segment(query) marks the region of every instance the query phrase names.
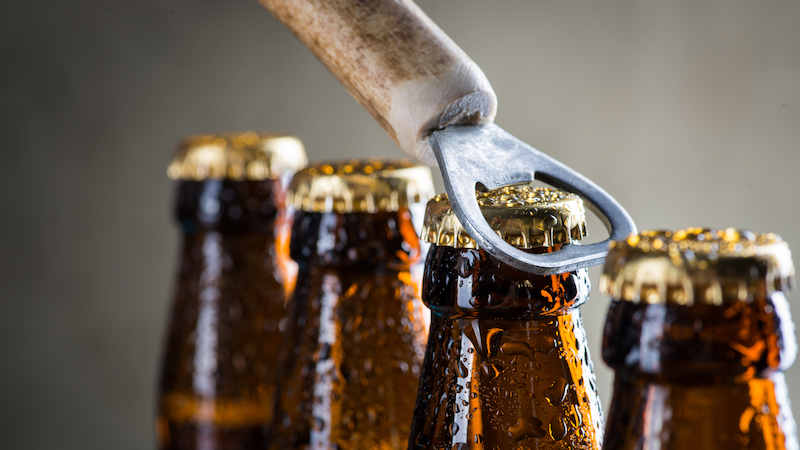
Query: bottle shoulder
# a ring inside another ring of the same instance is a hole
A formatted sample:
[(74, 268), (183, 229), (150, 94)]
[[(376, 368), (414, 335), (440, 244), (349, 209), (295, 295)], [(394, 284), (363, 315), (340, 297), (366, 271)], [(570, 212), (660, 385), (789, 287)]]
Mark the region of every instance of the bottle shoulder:
[(434, 449), (456, 442), (482, 442), (486, 448), (548, 448), (559, 449), (576, 448), (599, 449), (604, 425), (592, 366), (579, 313), (575, 310), (555, 317), (543, 317), (527, 320), (503, 320), (479, 318), (433, 318), (412, 435), (419, 448)]
[(797, 436), (785, 379), (782, 373), (776, 373), (763, 378), (754, 378), (747, 381), (700, 385), (649, 380), (625, 375), (615, 377), (613, 398), (609, 409), (608, 422), (605, 433), (606, 448), (634, 448), (637, 443), (647, 442), (656, 447), (674, 449), (693, 448), (700, 444), (702, 449), (771, 449), (796, 448)]

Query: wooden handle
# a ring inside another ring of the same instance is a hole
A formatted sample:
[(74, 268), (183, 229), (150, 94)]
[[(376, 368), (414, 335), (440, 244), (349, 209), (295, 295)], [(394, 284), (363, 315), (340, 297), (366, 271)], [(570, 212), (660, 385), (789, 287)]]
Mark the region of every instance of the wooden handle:
[(482, 71), (463, 51), (410, 0), (259, 0), (268, 10), (300, 39), (344, 85), (363, 107), (367, 109), (386, 131), (407, 153), (430, 165), (436, 165), (427, 137), (430, 132), (449, 125), (491, 123), (496, 113), (496, 96)]

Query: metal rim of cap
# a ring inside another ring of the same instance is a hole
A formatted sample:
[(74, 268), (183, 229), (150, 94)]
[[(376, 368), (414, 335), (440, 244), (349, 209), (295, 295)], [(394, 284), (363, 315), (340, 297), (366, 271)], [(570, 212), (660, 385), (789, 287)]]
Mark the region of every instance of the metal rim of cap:
[(655, 304), (709, 304), (718, 305), (729, 302), (751, 301), (755, 298), (763, 298), (772, 292), (790, 290), (793, 283), (794, 269), (788, 244), (774, 233), (757, 234), (746, 230), (730, 228), (723, 230), (707, 228), (689, 228), (675, 231), (658, 230), (642, 232), (611, 244), (599, 285), (601, 291), (617, 300)]
[(277, 133), (259, 133), (248, 131), (197, 135), (189, 136), (183, 139), (167, 172), (170, 179), (183, 180), (228, 179), (235, 180), (254, 180), (277, 179), (297, 171), (307, 165), (305, 150), (301, 142), (298, 138)]
[(388, 159), (370, 158), (323, 162), (315, 163), (296, 173), (292, 179), (287, 194), (288, 203), (298, 210), (310, 212), (359, 213), (391, 212), (417, 204), (422, 204), (435, 194), (430, 168), (414, 163), (407, 159)]
[[(476, 198), (484, 217), (497, 234), (508, 243), (518, 248), (524, 249), (574, 243), (586, 236), (586, 216), (582, 199), (574, 194), (550, 188), (532, 186), (528, 183), (522, 183), (485, 191), (476, 191)], [(428, 202), (421, 236), (424, 241), (440, 246), (475, 249), (480, 248), (475, 241), (462, 226), (451, 207), (447, 194), (440, 194)]]

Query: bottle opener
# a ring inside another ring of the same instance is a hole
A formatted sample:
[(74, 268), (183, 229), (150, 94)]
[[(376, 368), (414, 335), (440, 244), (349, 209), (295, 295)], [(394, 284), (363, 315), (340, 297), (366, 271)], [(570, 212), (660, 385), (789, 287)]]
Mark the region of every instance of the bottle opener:
[[(439, 165), (456, 215), (479, 246), (507, 264), (539, 275), (565, 272), (601, 263), (605, 258), (609, 241), (620, 239), (636, 231), (634, 223), (623, 207), (601, 188), (575, 171), (517, 139), (493, 124), (497, 106), (495, 94), (481, 69), (411, 0), (259, 0), (263, 5), (310, 49), (398, 144), (405, 152), (430, 165)], [(565, 246), (560, 252), (534, 255), (515, 248), (501, 239), (483, 218), (475, 198), (475, 190), (479, 183), (489, 189), (536, 179), (581, 196), (604, 223), (610, 234), (609, 239), (594, 244)]]

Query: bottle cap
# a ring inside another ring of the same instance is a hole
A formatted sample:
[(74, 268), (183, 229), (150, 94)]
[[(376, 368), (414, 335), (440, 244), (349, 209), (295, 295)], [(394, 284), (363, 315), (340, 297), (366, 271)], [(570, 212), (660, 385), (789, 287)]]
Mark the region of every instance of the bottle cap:
[(406, 159), (382, 159), (373, 158), (365, 160), (354, 159), (345, 161), (325, 162), (314, 164), (296, 173), (291, 181), (287, 196), (289, 204), (293, 205), (296, 209), (311, 212), (324, 212), (347, 213), (355, 212), (375, 213), (381, 211), (394, 211), (427, 201), (434, 193), (433, 185), (430, 169), (426, 166), (415, 164)]
[(294, 137), (268, 133), (242, 132), (244, 133), (226, 133), (189, 136), (182, 141), (174, 158), (168, 169), (168, 176), (173, 179), (188, 180), (200, 180), (211, 179), (254, 180), (277, 179), (294, 172), (307, 165), (304, 148), (300, 140)]
[[(500, 237), (513, 246), (523, 249), (539, 247), (548, 247), (558, 244), (569, 244), (586, 236), (584, 203), (577, 195), (548, 188), (534, 187), (526, 183), (508, 186), (483, 192), (476, 192), (476, 198), (485, 219)], [(428, 201), (422, 232), (422, 240), (437, 245), (458, 248), (478, 248), (477, 244), (461, 225), (453, 211), (447, 195), (441, 194)]]
[(756, 234), (745, 230), (735, 229), (718, 230), (714, 229), (691, 228), (677, 231), (648, 231), (632, 235), (625, 240), (612, 243), (600, 281), (600, 290), (615, 299), (642, 303), (707, 304), (718, 304), (735, 301), (749, 301), (755, 298), (762, 298), (772, 292), (788, 290), (791, 286), (794, 268), (787, 243), (775, 234)]

